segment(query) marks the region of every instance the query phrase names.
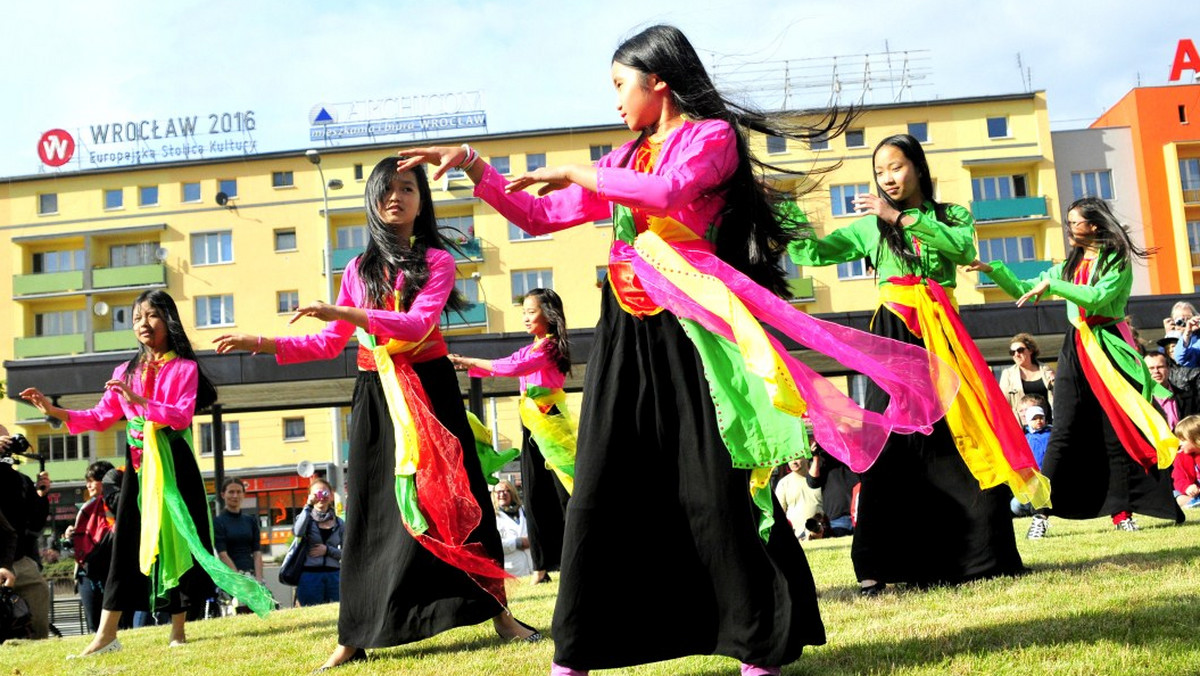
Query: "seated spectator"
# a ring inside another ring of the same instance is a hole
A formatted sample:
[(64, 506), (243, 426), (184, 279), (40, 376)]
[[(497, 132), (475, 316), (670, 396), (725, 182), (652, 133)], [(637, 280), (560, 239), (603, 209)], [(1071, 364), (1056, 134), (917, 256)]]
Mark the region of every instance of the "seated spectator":
[(1164, 398), (1155, 397), (1155, 402), (1162, 411), (1169, 425), (1173, 428), (1182, 419), (1195, 414), (1200, 414), (1200, 368), (1184, 368), (1172, 366), (1164, 353), (1149, 353), (1144, 358), (1152, 378), (1171, 392), (1171, 396)]
[(807, 483), (812, 488), (822, 488), (822, 500), (823, 510), (829, 521), (829, 527), (823, 537), (838, 537), (854, 534), (853, 504), (859, 479), (845, 464), (830, 455), (819, 446), (815, 446), (808, 473)]
[(1185, 302), (1178, 302), (1173, 306), (1170, 317), (1164, 319), (1164, 338), (1159, 341), (1160, 346), (1167, 348), (1163, 343), (1173, 338), (1175, 342), (1171, 344), (1166, 354), (1172, 357), (1176, 364), (1186, 367), (1200, 367), (1200, 317), (1192, 304)]
[[(1051, 427), (1046, 420), (1045, 410), (1034, 402), (1023, 409), (1022, 414), (1025, 424), (1026, 438), (1040, 470), (1051, 433)], [(1032, 504), (1026, 503), (1021, 503), (1014, 497), (1010, 504), (1011, 510), (1015, 516), (1031, 516), (1033, 512)]]
[(528, 522), (522, 506), (520, 497), (512, 484), (506, 480), (500, 480), (491, 492), (496, 515), (497, 527), (500, 537), (504, 554), (504, 567), (507, 572), (517, 577), (532, 575), (534, 571), (528, 532)]
[(807, 458), (799, 458), (788, 462), (789, 473), (780, 479), (775, 488), (775, 494), (788, 519), (797, 537), (802, 540), (807, 539), (810, 531), (804, 527), (806, 522), (822, 511), (822, 489), (818, 487), (811, 487), (807, 480), (811, 461)]
[(1182, 419), (1175, 428), (1175, 433), (1182, 444), (1173, 464), (1172, 475), (1173, 491), (1176, 499), (1181, 508), (1189, 509), (1200, 508), (1200, 415), (1192, 415)]

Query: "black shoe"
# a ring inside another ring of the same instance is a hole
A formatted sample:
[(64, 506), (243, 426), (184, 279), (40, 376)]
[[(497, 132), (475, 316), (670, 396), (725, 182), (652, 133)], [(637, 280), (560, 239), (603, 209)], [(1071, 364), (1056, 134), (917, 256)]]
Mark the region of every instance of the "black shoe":
[(314, 669), (312, 673), (321, 673), (353, 662), (368, 661), (368, 656), (366, 650), (362, 648), (357, 648), (355, 652), (347, 659), (335, 665), (329, 666), (322, 666)]
[(536, 584), (548, 583), (552, 581), (548, 572), (542, 578), (535, 583)]
[(533, 632), (532, 634), (524, 638), (513, 638), (512, 641), (531, 643), (535, 643), (540, 641), (544, 638), (540, 631), (533, 627), (515, 618), (512, 618), (522, 627)]
[(880, 595), (886, 587), (886, 583), (880, 582), (876, 582), (870, 585), (860, 587), (859, 594), (864, 597), (874, 597)]

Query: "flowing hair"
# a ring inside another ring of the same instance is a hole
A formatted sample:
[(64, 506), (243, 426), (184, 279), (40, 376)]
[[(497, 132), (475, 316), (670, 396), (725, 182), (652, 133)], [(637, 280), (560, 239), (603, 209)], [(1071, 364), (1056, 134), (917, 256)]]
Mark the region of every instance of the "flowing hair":
[(571, 369), (570, 347), (563, 303), (560, 296), (550, 288), (536, 288), (531, 290), (526, 294), (525, 298), (534, 298), (538, 300), (542, 312), (548, 323), (549, 332), (553, 337), (553, 356), (557, 369), (565, 375), (570, 375)]
[(1069, 232), (1069, 213), (1074, 210), (1078, 211), (1083, 221), (1090, 223), (1096, 228), (1096, 232), (1085, 242), (1077, 241), (1068, 255), (1062, 270), (1062, 280), (1073, 281), (1075, 271), (1084, 256), (1086, 247), (1093, 246), (1099, 250), (1100, 256), (1096, 263), (1096, 272), (1100, 275), (1104, 274), (1115, 267), (1119, 271), (1125, 269), (1134, 258), (1145, 260), (1155, 253), (1157, 249), (1144, 249), (1133, 243), (1126, 229), (1116, 218), (1107, 202), (1099, 197), (1084, 197), (1073, 202), (1067, 209), (1068, 216), (1063, 227)]
[[(883, 147), (890, 146), (899, 150), (914, 165), (923, 202), (933, 203), (935, 217), (938, 221), (951, 225), (961, 225), (958, 221), (948, 215), (948, 204), (935, 201), (932, 177), (926, 156), (920, 142), (914, 137), (908, 134), (896, 134), (883, 139), (873, 151), (873, 161)], [(880, 237), (880, 247), (886, 246), (907, 270), (914, 271), (920, 259), (903, 230), (877, 216), (876, 222)], [(876, 178), (876, 188), (881, 198), (898, 211), (903, 211), (902, 206), (883, 190)], [(878, 252), (872, 266), (878, 268)]]
[[(648, 28), (622, 43), (614, 53), (612, 61), (639, 71), (642, 87), (648, 75), (653, 74), (668, 85), (675, 108), (690, 120), (718, 119), (727, 122), (735, 132), (738, 163), (732, 175), (712, 192), (724, 194), (725, 204), (715, 236), (716, 256), (780, 296), (788, 295), (784, 273), (779, 263), (788, 243), (798, 238), (797, 228), (808, 228), (807, 223), (789, 214), (781, 205), (795, 196), (767, 185), (763, 174), (801, 176), (812, 175), (760, 161), (748, 150), (747, 131), (754, 131), (773, 136), (801, 140), (826, 139), (841, 135), (854, 116), (834, 108), (817, 115), (811, 125), (785, 121), (782, 114), (768, 114), (729, 100), (716, 89), (692, 45), (678, 28), (666, 25), (657, 25)], [(645, 142), (651, 130), (643, 129), (639, 138), (620, 164), (626, 165), (639, 145)]]
[[(414, 221), (411, 243), (401, 242), (394, 228), (383, 220), (380, 209), (393, 184), (399, 177), (396, 168), (403, 158), (389, 157), (380, 161), (373, 169), (367, 181), (365, 193), (365, 205), (369, 238), (364, 252), (358, 259), (358, 271), (366, 293), (367, 304), (373, 308), (388, 308), (388, 298), (394, 292), (397, 275), (403, 273), (403, 284), (396, 312), (407, 311), (415, 297), (428, 281), (430, 272), (426, 258), (427, 249), (447, 250), (454, 244), (439, 231), (434, 213), (433, 200), (424, 168), (420, 165), (409, 170), (417, 182), (420, 208)], [(453, 288), (446, 302), (446, 311), (460, 311), (466, 308), (466, 300), (458, 289)]]
[[(133, 303), (134, 314), (143, 303), (147, 303), (155, 310), (165, 323), (168, 348), (180, 357), (193, 361), (197, 364), (198, 376), (195, 411), (198, 412), (208, 408), (217, 401), (217, 392), (215, 387), (202, 369), (179, 317), (178, 309), (174, 300), (167, 292), (160, 289), (153, 289), (142, 292)], [(127, 363), (122, 380), (127, 384), (132, 386), (132, 378), (137, 369), (150, 360), (149, 348), (143, 344), (139, 344), (139, 349)]]

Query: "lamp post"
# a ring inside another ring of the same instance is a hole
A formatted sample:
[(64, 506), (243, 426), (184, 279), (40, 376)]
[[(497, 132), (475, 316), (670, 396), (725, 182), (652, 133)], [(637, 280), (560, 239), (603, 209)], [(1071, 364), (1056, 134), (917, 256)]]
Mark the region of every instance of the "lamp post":
[[(309, 148), (304, 155), (318, 169), (322, 190), (324, 222), (324, 263), (326, 279), (326, 301), (331, 304), (337, 303), (333, 280), (332, 257), (331, 218), (329, 213), (328, 194), (329, 189), (339, 190), (344, 185), (340, 179), (331, 179), (326, 182), (321, 165), (321, 156), (318, 150)], [(333, 474), (340, 474), (342, 460), (340, 447), (341, 443), (339, 407), (330, 407), (330, 416), (332, 443)], [(327, 477), (337, 489), (340, 483), (340, 475)]]

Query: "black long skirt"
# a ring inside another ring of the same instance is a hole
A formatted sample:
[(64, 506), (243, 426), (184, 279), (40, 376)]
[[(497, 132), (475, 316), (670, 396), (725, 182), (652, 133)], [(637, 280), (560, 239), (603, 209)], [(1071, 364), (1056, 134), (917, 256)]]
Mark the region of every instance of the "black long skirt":
[[(1009, 503), (1011, 493), (1003, 486), (982, 490), (962, 459), (946, 421), (937, 421), (930, 436), (891, 434), (876, 464), (860, 475), (861, 485), (852, 554), (857, 579), (893, 583), (900, 582), (920, 585), (964, 582), (972, 579), (1020, 573), (1025, 570), (1016, 546)], [(874, 318), (873, 333), (924, 347), (924, 341), (911, 333), (903, 321), (882, 307)], [(865, 408), (879, 413), (885, 409), (890, 397), (872, 382), (867, 387)]]
[(749, 471), (732, 469), (729, 454), (721, 439), (700, 359), (676, 318), (667, 311), (639, 320), (621, 310), (607, 284), (587, 371), (578, 441), (575, 488), (568, 506), (561, 582), (553, 623), (557, 664), (578, 669), (613, 668), (699, 654), (720, 654), (758, 665), (779, 665), (798, 659), (804, 646), (823, 644), (826, 638), (807, 561), (777, 501), (769, 541), (763, 542), (757, 534), (758, 511), (748, 494)]
[(551, 571), (560, 569), (565, 523), (565, 515), (569, 494), (555, 473), (546, 467), (545, 459), (528, 429), (523, 427), (523, 442), (520, 460), (524, 506), (527, 519), (531, 553), (534, 569)]
[[(338, 631), (340, 645), (367, 648), (389, 647), (418, 641), (454, 627), (476, 624), (500, 614), (502, 606), (463, 572), (435, 557), (409, 534), (402, 522), (395, 494), (395, 435), (377, 372), (359, 372), (353, 395), (347, 485), (344, 552), (342, 561)], [(482, 543), (488, 554), (499, 563), (503, 554), (485, 479), (482, 474), (453, 367), (445, 357), (413, 365), (439, 421), (458, 438), (464, 449), (463, 462), (470, 479), (471, 493), (482, 509), (481, 522), (467, 541)]]
[[(1169, 470), (1146, 469), (1134, 461), (1121, 443), (1110, 421), (1093, 392), (1081, 366), (1075, 343), (1076, 328), (1072, 327), (1067, 331), (1059, 358), (1055, 384), (1054, 420), (1042, 468), (1043, 474), (1050, 480), (1052, 515), (1070, 519), (1088, 519), (1127, 511), (1180, 521), (1185, 517), (1173, 497)], [(1096, 330), (1115, 331), (1111, 326)]]
[[(215, 587), (210, 577), (193, 558), (193, 565), (181, 578), (179, 586), (171, 590), (165, 604), (160, 601), (151, 609), (151, 587), (149, 578), (140, 572), (139, 556), (141, 529), (141, 513), (139, 505), (139, 484), (137, 474), (133, 471), (132, 454), (127, 446), (121, 488), (116, 511), (112, 557), (108, 578), (104, 586), (103, 610), (126, 612), (155, 610), (175, 614), (197, 607), (215, 595)], [(209, 508), (202, 478), (192, 449), (183, 438), (173, 438), (170, 445), (178, 488), (202, 543), (208, 551), (212, 551), (212, 533)]]

